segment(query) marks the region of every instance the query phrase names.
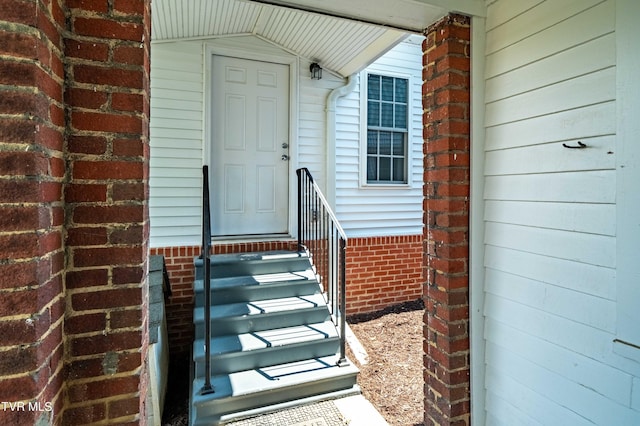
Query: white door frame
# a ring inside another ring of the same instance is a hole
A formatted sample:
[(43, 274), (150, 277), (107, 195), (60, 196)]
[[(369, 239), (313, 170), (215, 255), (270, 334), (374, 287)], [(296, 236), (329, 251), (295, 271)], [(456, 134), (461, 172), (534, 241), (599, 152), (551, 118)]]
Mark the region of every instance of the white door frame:
[(226, 56), (258, 61), (277, 63), (289, 66), (289, 149), (288, 176), (289, 183), (288, 212), (288, 236), (293, 238), (297, 237), (297, 183), (296, 170), (298, 166), (298, 66), (299, 60), (297, 56), (289, 55), (284, 52), (280, 55), (266, 54), (258, 52), (249, 48), (245, 49), (218, 45), (213, 42), (204, 43), (204, 59), (203, 63), (204, 69), (204, 91), (203, 126), (203, 165), (210, 165), (211, 151), (210, 143), (212, 136), (211, 121), (208, 116), (212, 110), (212, 68), (214, 56)]

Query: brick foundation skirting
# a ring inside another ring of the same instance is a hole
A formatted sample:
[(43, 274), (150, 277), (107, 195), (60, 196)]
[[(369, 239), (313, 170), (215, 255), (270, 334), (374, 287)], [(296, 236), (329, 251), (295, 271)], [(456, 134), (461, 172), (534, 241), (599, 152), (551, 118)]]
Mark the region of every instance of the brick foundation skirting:
[[(419, 299), (422, 294), (422, 235), (349, 238), (347, 250), (347, 315), (371, 312), (396, 304)], [(189, 351), (193, 340), (193, 318), (194, 296), (193, 291), (194, 269), (193, 261), (200, 253), (200, 246), (183, 246), (175, 247), (151, 248), (151, 254), (164, 256), (172, 292), (166, 307), (170, 349), (172, 353), (183, 353)], [(273, 250), (295, 250), (297, 245), (296, 241), (272, 241), (264, 242), (225, 244), (214, 244), (214, 254), (251, 252)]]
[(347, 315), (372, 312), (400, 303), (417, 300), (422, 297), (422, 288), (423, 278), (422, 235), (411, 235), (407, 236), (395, 236), (352, 238), (348, 240), (347, 255)]

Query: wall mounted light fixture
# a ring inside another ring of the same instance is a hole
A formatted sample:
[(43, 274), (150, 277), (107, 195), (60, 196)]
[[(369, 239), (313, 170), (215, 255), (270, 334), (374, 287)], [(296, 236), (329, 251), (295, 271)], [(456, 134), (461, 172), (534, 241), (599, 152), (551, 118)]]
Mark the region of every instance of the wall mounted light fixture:
[(311, 80), (312, 79), (320, 80), (322, 77), (322, 69), (320, 65), (315, 62), (310, 65)]

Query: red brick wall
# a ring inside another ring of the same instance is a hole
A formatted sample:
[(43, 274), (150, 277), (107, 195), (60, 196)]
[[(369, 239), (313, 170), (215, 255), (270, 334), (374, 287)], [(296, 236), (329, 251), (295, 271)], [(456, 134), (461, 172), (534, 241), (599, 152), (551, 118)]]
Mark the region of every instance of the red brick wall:
[(137, 424), (145, 422), (147, 331), (146, 324), (148, 228), (147, 213), (150, 5), (144, 0), (82, 1), (45, 0), (41, 1), (0, 0), (0, 201), (0, 402), (38, 403), (45, 410), (0, 410), (0, 424)]
[(148, 340), (147, 317), (148, 233), (148, 149), (150, 4), (144, 1), (81, 1), (69, 0), (67, 14), (68, 33), (65, 42), (67, 141), (66, 165), (68, 182), (65, 188), (67, 271), (65, 279), (66, 289), (66, 405), (62, 421), (65, 425), (94, 423), (123, 424), (144, 424), (146, 420), (145, 402), (148, 377), (146, 362)]
[(423, 238), (421, 234), (413, 236), (397, 236), (352, 238), (348, 239), (347, 256), (347, 314), (351, 315), (376, 311), (389, 306), (418, 299), (422, 296), (423, 270), (422, 256)]
[(426, 283), (424, 296), (425, 304), (424, 353), (425, 373), (425, 425), (468, 425), (470, 421), (469, 332), (469, 239), (470, 103), (470, 20), (466, 17), (451, 14), (427, 29), (424, 44), (423, 90), (425, 153), (424, 195), (425, 247), (425, 271)]
[(64, 263), (62, 187), (65, 173), (63, 148), (64, 116), (62, 91), (64, 75), (62, 60), (64, 15), (56, 2), (8, 1), (2, 0), (0, 7), (0, 401), (34, 403), (44, 411), (15, 411), (0, 409), (0, 425), (18, 425), (49, 424), (63, 408), (64, 353), (62, 332), (65, 302), (63, 291), (63, 273)]

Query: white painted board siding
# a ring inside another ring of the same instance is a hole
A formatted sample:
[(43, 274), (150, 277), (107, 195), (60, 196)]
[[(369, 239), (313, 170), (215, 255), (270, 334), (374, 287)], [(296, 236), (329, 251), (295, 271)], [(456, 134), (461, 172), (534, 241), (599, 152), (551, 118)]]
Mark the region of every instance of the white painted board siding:
[[(568, 0), (563, 2), (535, 0), (496, 0), (488, 3), (486, 43), (484, 196), (485, 292), (485, 404), (487, 424), (580, 425), (640, 424), (640, 413), (635, 386), (640, 374), (640, 365), (616, 356), (611, 348), (616, 331), (616, 63), (615, 4), (614, 0)], [(569, 150), (562, 145), (577, 146), (579, 141), (589, 148)]]
[[(336, 111), (336, 213), (348, 236), (413, 235), (422, 233), (423, 142), (422, 137), (422, 37), (412, 36), (385, 54), (365, 70), (374, 73), (394, 75), (399, 73), (410, 77), (410, 87), (411, 107), (409, 123), (410, 129), (408, 148), (410, 153), (409, 168), (409, 185), (395, 188), (391, 185), (386, 188), (372, 186), (368, 187), (361, 185), (361, 143), (366, 144), (366, 129), (361, 128), (361, 96), (366, 96), (361, 90), (360, 80), (353, 92), (338, 100)], [(357, 77), (362, 79), (363, 72)]]

